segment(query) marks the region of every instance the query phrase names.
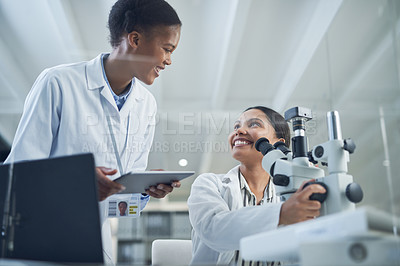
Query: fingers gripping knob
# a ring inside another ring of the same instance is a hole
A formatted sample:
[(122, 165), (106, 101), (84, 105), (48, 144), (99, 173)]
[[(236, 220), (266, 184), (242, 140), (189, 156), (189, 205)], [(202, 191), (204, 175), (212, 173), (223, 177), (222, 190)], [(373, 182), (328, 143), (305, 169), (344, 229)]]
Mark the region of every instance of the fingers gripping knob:
[(304, 185), (303, 189), (310, 185), (315, 184), (321, 185), (321, 186), (325, 188), (326, 192), (324, 193), (314, 193), (308, 198), (311, 200), (316, 200), (320, 202), (321, 204), (326, 200), (328, 192), (328, 188), (326, 184), (322, 182), (314, 181), (310, 182), (309, 182)]

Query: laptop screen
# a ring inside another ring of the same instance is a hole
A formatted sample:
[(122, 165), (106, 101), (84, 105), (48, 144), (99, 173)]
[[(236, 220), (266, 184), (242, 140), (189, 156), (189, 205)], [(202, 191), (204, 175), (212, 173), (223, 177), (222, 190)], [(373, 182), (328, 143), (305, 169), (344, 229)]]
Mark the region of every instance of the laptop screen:
[[(76, 155), (49, 159), (15, 163), (11, 172), (10, 165), (0, 165), (0, 222), (4, 231), (0, 243), (1, 257), (34, 260), (62, 262), (76, 262), (103, 263), (103, 257), (101, 235), (101, 228), (97, 195), (97, 185), (95, 175), (94, 160), (92, 154)], [(4, 219), (7, 214), (7, 208), (12, 219)], [(9, 179), (12, 183), (9, 188)], [(6, 193), (8, 187), (10, 192)]]

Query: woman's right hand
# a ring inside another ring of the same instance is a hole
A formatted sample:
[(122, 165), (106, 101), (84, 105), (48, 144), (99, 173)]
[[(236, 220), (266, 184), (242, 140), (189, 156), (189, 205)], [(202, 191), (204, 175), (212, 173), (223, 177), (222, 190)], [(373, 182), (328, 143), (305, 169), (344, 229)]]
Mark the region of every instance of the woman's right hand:
[(104, 167), (96, 167), (96, 175), (98, 187), (98, 193), (99, 201), (103, 201), (104, 200), (108, 197), (116, 193), (123, 191), (125, 188), (124, 186), (109, 179), (106, 175), (113, 175), (117, 173), (117, 170)]
[(310, 182), (310, 180), (304, 182), (301, 186), (287, 201), (283, 203), (281, 208), (279, 221), (279, 225), (287, 225), (296, 223), (316, 218), (320, 214), (321, 202), (314, 200), (310, 200), (309, 197), (314, 193), (324, 193), (327, 191), (322, 186), (317, 184), (313, 184), (308, 186), (303, 189), (304, 185), (308, 182)]

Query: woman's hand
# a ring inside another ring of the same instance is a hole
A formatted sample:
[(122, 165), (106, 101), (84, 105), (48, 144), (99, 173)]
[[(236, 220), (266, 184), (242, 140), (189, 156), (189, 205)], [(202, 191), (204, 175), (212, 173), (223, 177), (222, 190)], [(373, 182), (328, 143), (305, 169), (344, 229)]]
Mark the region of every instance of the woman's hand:
[[(152, 186), (148, 189), (146, 189), (146, 193), (151, 196), (155, 198), (163, 198), (168, 194), (172, 192), (174, 187), (179, 188), (181, 185), (182, 184), (178, 181), (174, 181), (171, 185), (163, 184), (158, 184), (157, 187), (153, 186)], [(152, 169), (149, 171), (166, 171), (163, 169)]]
[(113, 175), (118, 172), (117, 171), (116, 169), (112, 169), (104, 167), (96, 167), (96, 175), (98, 187), (98, 193), (99, 201), (103, 201), (104, 200), (108, 197), (114, 194), (122, 191), (126, 189), (125, 188), (124, 186), (109, 179), (106, 175)]
[(157, 198), (164, 198), (165, 196), (173, 191), (173, 188), (179, 188), (181, 185), (182, 184), (178, 181), (174, 181), (171, 185), (165, 184), (158, 184), (157, 187), (153, 186), (146, 190), (146, 193), (151, 196)]
[(280, 214), (279, 225), (285, 225), (292, 224), (303, 221), (312, 219), (320, 215), (321, 202), (314, 200), (310, 200), (309, 197), (314, 193), (325, 193), (326, 191), (323, 187), (317, 184), (310, 185), (303, 189), (304, 185), (309, 182), (314, 180), (310, 180), (304, 182), (298, 190), (285, 202), (282, 205)]

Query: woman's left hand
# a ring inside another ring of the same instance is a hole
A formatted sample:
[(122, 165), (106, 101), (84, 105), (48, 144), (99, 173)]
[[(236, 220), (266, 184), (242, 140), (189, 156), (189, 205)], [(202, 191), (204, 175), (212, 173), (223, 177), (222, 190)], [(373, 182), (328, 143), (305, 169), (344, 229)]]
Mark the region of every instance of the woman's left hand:
[(146, 190), (146, 193), (151, 196), (157, 198), (163, 198), (168, 194), (172, 192), (174, 188), (178, 188), (182, 185), (181, 184), (179, 181), (174, 181), (171, 185), (165, 184), (159, 184), (155, 187), (156, 186), (151, 186), (150, 188)]

